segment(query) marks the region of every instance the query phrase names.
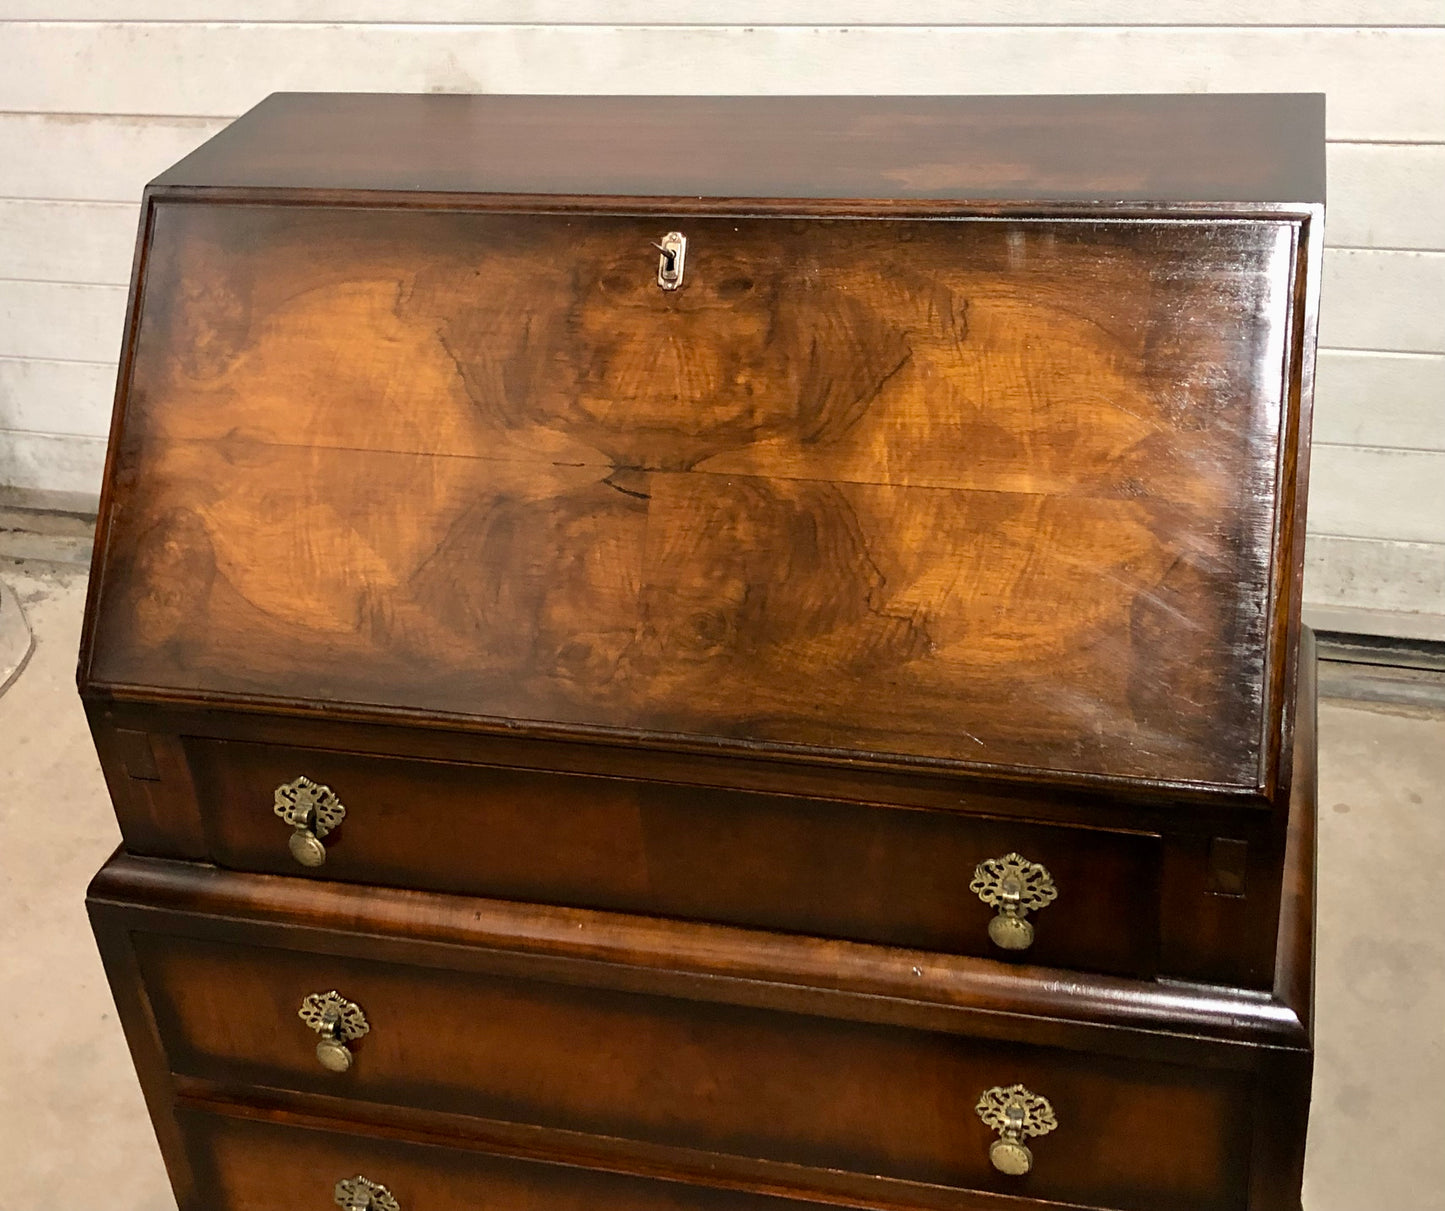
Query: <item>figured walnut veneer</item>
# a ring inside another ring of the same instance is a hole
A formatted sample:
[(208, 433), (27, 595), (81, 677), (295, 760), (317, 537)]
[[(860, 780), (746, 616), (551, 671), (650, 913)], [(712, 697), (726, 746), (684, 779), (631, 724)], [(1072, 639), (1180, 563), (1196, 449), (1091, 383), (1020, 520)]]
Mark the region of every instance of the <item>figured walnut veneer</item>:
[(1245, 788), (1262, 785), (1280, 710), (1269, 681), (1283, 648), (1271, 627), (1280, 466), (1291, 440), (1285, 386), (1300, 229), (1291, 221), (687, 219), (688, 279), (677, 293), (655, 287), (657, 219), (176, 202), (156, 205), (139, 299), (140, 328), (113, 476), (128, 489), (111, 519), (90, 683), (189, 694), (305, 700), (727, 743)]

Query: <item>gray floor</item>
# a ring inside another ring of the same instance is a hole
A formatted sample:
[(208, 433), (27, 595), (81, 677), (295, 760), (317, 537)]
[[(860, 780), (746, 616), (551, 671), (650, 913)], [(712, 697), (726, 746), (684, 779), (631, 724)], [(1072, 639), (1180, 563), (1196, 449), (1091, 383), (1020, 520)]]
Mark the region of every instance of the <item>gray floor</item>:
[[(0, 1211), (158, 1211), (173, 1206), (82, 909), (83, 886), (119, 840), (74, 689), (73, 674), (84, 583), (81, 571), (13, 564), (0, 568), (28, 615), (37, 643), (0, 707)], [(1307, 1211), (1432, 1211), (1445, 1208), (1445, 910), (1438, 889), (1445, 866), (1445, 717), (1357, 708), (1330, 701), (1322, 705), (1317, 1043), (1318, 1058), (1306, 1194)]]

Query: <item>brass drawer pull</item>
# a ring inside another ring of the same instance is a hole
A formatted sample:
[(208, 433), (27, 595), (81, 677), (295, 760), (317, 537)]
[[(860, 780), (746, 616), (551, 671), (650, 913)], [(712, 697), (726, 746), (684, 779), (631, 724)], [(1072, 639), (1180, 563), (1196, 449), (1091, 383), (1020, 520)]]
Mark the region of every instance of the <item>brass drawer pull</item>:
[(1032, 1093), (1020, 1083), (1010, 1087), (993, 1087), (983, 1093), (976, 1107), (977, 1113), (986, 1126), (1000, 1134), (1000, 1138), (990, 1145), (989, 1158), (996, 1170), (1012, 1176), (1027, 1174), (1034, 1166), (1032, 1152), (1024, 1142), (1025, 1137), (1039, 1137), (1052, 1131), (1058, 1126), (1054, 1110), (1046, 1098)]
[(346, 1211), (400, 1211), (400, 1205), (387, 1188), (362, 1176), (358, 1175), (336, 1183), (334, 1194), (334, 1202)]
[(319, 868), (326, 860), (326, 850), (321, 840), (342, 822), (347, 811), (331, 788), (301, 776), (276, 788), (274, 799), (274, 813), (294, 828), (289, 844), (290, 852), (301, 865)]
[(316, 1047), (316, 1055), (323, 1067), (333, 1072), (346, 1072), (351, 1066), (353, 1057), (348, 1044), (368, 1033), (371, 1028), (361, 1008), (334, 991), (308, 995), (303, 1001), (298, 1014), (302, 1021), (322, 1036)]
[(988, 926), (989, 938), (1000, 948), (1008, 950), (1027, 950), (1034, 938), (1034, 926), (1026, 918), (1027, 913), (1045, 907), (1057, 898), (1058, 891), (1047, 869), (1040, 864), (1027, 860), (1016, 852), (1003, 857), (987, 859), (976, 867), (970, 889), (986, 904), (999, 910)]

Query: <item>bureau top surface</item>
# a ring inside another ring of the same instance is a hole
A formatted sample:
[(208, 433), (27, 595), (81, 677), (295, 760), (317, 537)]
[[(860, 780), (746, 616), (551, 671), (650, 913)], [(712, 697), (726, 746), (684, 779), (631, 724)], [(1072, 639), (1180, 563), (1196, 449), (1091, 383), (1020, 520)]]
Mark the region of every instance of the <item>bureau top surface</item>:
[(1186, 203), (1218, 202), (1308, 204), (1324, 201), (1324, 97), (1316, 94), (1119, 95), (951, 97), (756, 97), (275, 94), (156, 180), (158, 186), (583, 196)]

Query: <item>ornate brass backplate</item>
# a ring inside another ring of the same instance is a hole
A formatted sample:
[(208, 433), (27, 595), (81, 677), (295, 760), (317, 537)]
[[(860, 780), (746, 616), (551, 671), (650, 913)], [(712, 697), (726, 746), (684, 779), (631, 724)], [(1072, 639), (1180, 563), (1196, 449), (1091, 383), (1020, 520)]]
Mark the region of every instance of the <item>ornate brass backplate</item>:
[(1020, 1083), (1010, 1087), (992, 1087), (982, 1094), (976, 1107), (980, 1120), (1001, 1135), (990, 1147), (990, 1162), (1001, 1172), (1015, 1176), (1027, 1174), (1033, 1166), (1032, 1152), (1024, 1142), (1024, 1138), (1046, 1135), (1058, 1126), (1053, 1108), (1046, 1098), (1033, 1093)]
[(320, 1063), (330, 1071), (345, 1072), (350, 1068), (353, 1058), (348, 1044), (368, 1033), (370, 1026), (361, 1008), (355, 1003), (343, 997), (335, 989), (327, 992), (311, 994), (304, 999), (298, 1013), (302, 1021), (323, 1036), (315, 1049)]
[(290, 843), (290, 851), (297, 861), (306, 866), (315, 867), (324, 864), (326, 852), (321, 839), (342, 823), (347, 811), (331, 788), (315, 782), (304, 776), (299, 777), (276, 788), (274, 798), (274, 813), (294, 828)]
[(348, 1211), (400, 1211), (400, 1205), (387, 1188), (362, 1176), (358, 1175), (338, 1182), (334, 1194), (334, 1203)]
[(1027, 913), (1045, 907), (1057, 898), (1058, 891), (1047, 869), (1038, 863), (1029, 861), (1015, 852), (999, 858), (987, 859), (976, 867), (970, 889), (986, 904), (999, 910), (988, 926), (989, 937), (1000, 949), (1021, 950), (1030, 947), (1034, 937), (1034, 926), (1026, 918)]

